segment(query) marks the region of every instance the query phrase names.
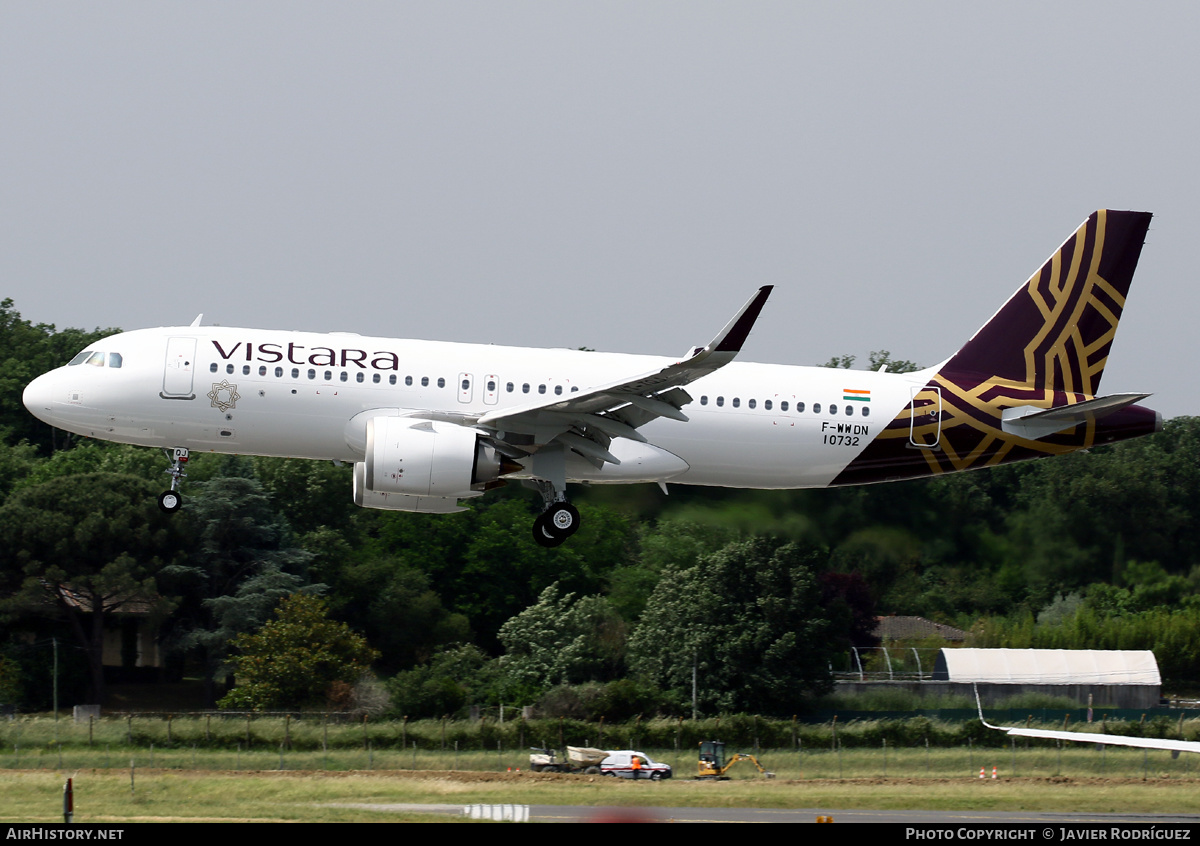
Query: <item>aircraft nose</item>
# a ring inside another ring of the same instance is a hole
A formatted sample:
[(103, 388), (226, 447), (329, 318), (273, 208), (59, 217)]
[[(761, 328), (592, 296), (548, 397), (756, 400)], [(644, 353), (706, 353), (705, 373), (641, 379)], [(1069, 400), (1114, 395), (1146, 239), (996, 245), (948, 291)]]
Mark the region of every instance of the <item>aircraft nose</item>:
[(34, 379), (24, 389), (22, 400), (28, 411), (43, 422), (52, 423), (51, 416), (55, 391), (53, 375), (48, 373)]

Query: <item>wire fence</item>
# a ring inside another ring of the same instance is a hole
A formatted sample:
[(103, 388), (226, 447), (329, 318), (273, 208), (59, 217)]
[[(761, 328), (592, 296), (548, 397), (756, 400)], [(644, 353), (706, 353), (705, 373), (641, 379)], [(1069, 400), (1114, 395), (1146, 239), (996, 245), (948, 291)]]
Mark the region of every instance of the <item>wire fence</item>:
[[(697, 752), (693, 736), (730, 740), (719, 720), (700, 721), (685, 733), (679, 728), (667, 745), (643, 741), (666, 736), (664, 726), (618, 725), (599, 736), (597, 725), (544, 721), (510, 725), (485, 739), (484, 725), (462, 721), (347, 723), (321, 716), (205, 715), (179, 716), (130, 715), (75, 721), (39, 716), (0, 721), (0, 770), (158, 769), (208, 771), (396, 771), (529, 772), (531, 747), (554, 747), (565, 760), (565, 744), (635, 749), (672, 766), (676, 778), (689, 778), (696, 772)], [(1046, 777), (1168, 779), (1200, 779), (1200, 755), (1165, 751), (1008, 737), (973, 724), (944, 725), (919, 720), (867, 721), (808, 726), (780, 745), (730, 741), (726, 750), (750, 752), (779, 779), (932, 779)], [(751, 762), (739, 762), (729, 774), (737, 779), (761, 777)], [(1195, 733), (1180, 721), (1156, 725), (1164, 734)], [(953, 733), (968, 728), (983, 733), (980, 740)], [(774, 736), (788, 728), (788, 721), (775, 721)], [(751, 723), (768, 734), (766, 721)], [(724, 728), (739, 727), (734, 720), (726, 720)]]

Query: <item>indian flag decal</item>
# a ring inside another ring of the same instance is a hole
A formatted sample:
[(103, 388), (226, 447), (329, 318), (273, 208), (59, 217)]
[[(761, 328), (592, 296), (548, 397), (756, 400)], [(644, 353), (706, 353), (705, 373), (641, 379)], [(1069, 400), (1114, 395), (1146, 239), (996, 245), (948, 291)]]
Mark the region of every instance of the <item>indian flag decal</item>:
[(870, 402), (870, 390), (847, 389), (843, 389), (844, 394), (843, 399), (849, 401)]

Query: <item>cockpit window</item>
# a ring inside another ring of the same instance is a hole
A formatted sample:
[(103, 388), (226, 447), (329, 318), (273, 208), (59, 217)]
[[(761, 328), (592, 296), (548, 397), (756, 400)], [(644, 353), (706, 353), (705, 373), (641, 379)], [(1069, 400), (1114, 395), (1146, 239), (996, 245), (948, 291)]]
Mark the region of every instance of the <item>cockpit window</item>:
[(113, 352), (109, 354), (108, 366), (111, 368), (121, 368), (123, 361), (122, 354)]
[(86, 350), (79, 353), (68, 362), (68, 366), (74, 366), (82, 363), (88, 359), (92, 355), (92, 351)]
[(106, 358), (105, 354), (102, 352), (95, 352), (87, 361), (88, 364), (98, 367), (104, 367)]

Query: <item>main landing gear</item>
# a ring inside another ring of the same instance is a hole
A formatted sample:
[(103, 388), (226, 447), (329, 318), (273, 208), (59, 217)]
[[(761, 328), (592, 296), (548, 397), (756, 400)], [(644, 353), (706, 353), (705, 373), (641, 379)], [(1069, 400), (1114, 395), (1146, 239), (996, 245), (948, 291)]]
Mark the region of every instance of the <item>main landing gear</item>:
[(533, 537), (538, 544), (544, 547), (557, 547), (578, 530), (580, 523), (579, 511), (565, 499), (565, 492), (557, 490), (551, 483), (541, 480), (536, 480), (536, 485), (546, 504), (546, 508), (540, 516), (535, 519), (532, 530)]
[(172, 467), (164, 472), (172, 477), (170, 488), (159, 495), (158, 500), (158, 505), (164, 512), (173, 513), (182, 506), (182, 496), (176, 489), (187, 475), (185, 467), (189, 459), (189, 450), (185, 448), (175, 448), (170, 451), (164, 449), (164, 453), (172, 462)]

